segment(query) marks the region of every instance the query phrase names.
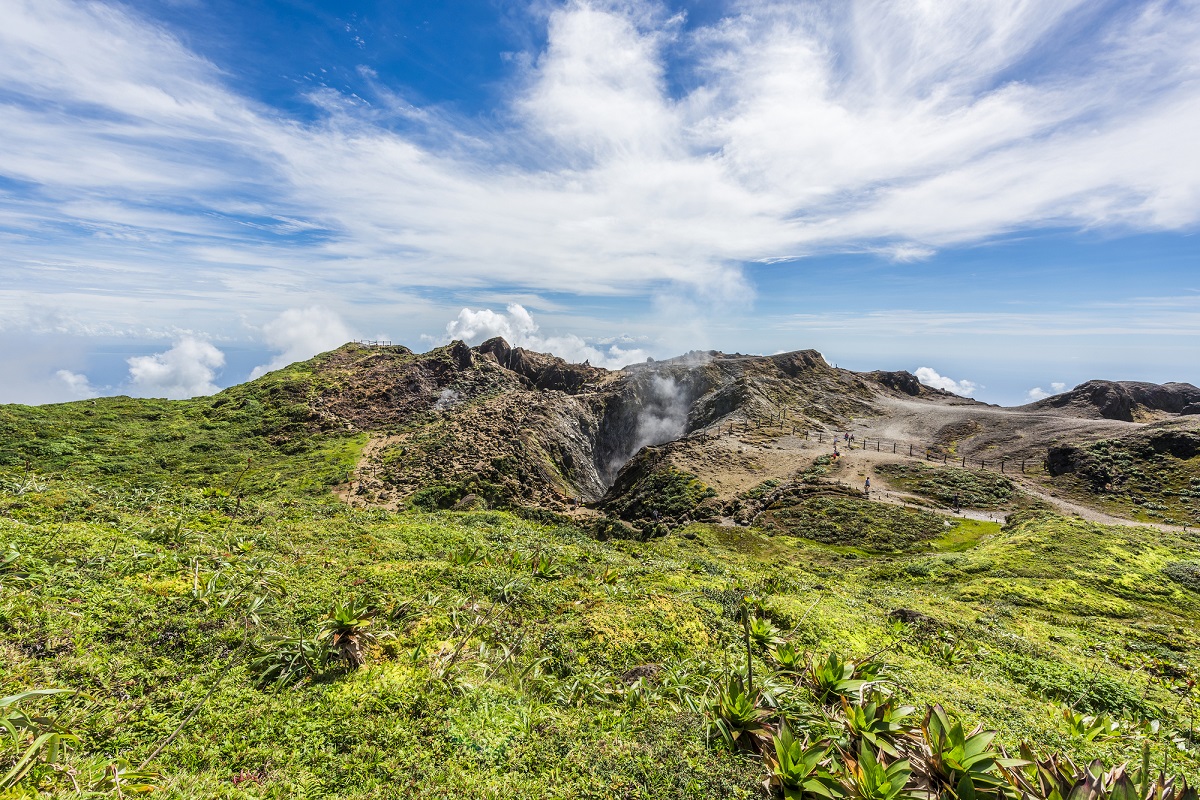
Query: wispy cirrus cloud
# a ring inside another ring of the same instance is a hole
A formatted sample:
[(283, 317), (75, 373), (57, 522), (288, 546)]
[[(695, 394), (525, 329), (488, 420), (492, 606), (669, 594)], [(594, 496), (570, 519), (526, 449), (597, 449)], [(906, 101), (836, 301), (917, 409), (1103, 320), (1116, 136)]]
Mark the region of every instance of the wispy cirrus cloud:
[(0, 39), (0, 232), (0, 276), (30, 301), (104, 331), (182, 327), (218, 333), (247, 308), (257, 328), (288, 309), (359, 301), (365, 329), (381, 326), (391, 302), (409, 302), (418, 291), (613, 296), (669, 291), (716, 305), (752, 295), (743, 262), (775, 263), (802, 273), (806, 254), (875, 251), (897, 262), (921, 261), (941, 248), (1045, 226), (1123, 230), (1192, 230), (1200, 220), (1200, 165), (1189, 134), (1200, 130), (1200, 9), (1194, 1), (1125, 4), (1068, 0), (804, 3), (743, 0), (712, 24), (689, 28), (670, 9), (653, 2), (567, 2), (549, 7), (545, 48), (516, 60), (523, 65), (487, 121), (409, 105), (376, 75), (374, 94), (356, 98), (327, 88), (308, 95), (312, 114), (302, 119), (238, 94), (218, 66), (189, 50), (179, 37), (123, 6), (63, 0), (9, 0)]

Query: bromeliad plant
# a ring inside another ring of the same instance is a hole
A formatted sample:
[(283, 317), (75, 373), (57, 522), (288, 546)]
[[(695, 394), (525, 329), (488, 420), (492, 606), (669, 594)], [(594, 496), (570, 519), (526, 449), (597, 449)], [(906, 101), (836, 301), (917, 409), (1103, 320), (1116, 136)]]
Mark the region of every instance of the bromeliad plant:
[(473, 547), (464, 546), (451, 554), (450, 560), (451, 564), (461, 567), (471, 567), (484, 562), (486, 557), (481, 548), (477, 546)]
[(823, 798), (831, 800), (844, 796), (844, 791), (830, 767), (831, 760), (828, 743), (807, 744), (803, 741), (795, 738), (786, 722), (782, 722), (778, 733), (774, 738), (773, 752), (769, 750), (763, 755), (771, 774), (764, 784), (769, 791), (777, 790), (785, 800), (803, 800), (809, 797)]
[(914, 729), (907, 721), (916, 711), (915, 707), (899, 705), (894, 697), (887, 696), (874, 690), (859, 704), (843, 698), (842, 703), (846, 731), (853, 740), (868, 743), (875, 749), (883, 752), (894, 758), (899, 758), (900, 754), (895, 746), (896, 740)]
[(823, 662), (814, 658), (809, 662), (804, 676), (809, 686), (820, 701), (826, 704), (835, 704), (842, 699), (848, 699), (860, 696), (869, 687), (886, 680), (886, 665), (878, 661), (870, 661), (856, 662), (842, 659), (837, 653), (831, 653)]
[(842, 785), (846, 795), (855, 800), (927, 800), (927, 794), (907, 788), (912, 771), (909, 760), (898, 760), (886, 765), (866, 742), (861, 742), (857, 758), (843, 754)]
[(789, 642), (781, 642), (770, 651), (771, 658), (780, 671), (791, 674), (799, 674), (804, 668), (804, 660), (802, 652)]
[(993, 747), (995, 731), (983, 731), (981, 725), (967, 734), (960, 721), (951, 722), (940, 704), (930, 708), (921, 726), (922, 737), (927, 751), (923, 766), (930, 790), (950, 794), (962, 800), (973, 800), (978, 796), (1000, 798), (1007, 796), (1008, 781), (1003, 770), (1025, 764), (1024, 760), (1007, 758)]
[(378, 637), (370, 628), (376, 610), (366, 603), (351, 599), (334, 606), (327, 618), (320, 623), (317, 640), (326, 644), (334, 655), (347, 663), (352, 669), (356, 669), (364, 663), (367, 648), (376, 642)]
[(710, 710), (710, 730), (715, 732), (730, 749), (760, 751), (772, 733), (766, 721), (772, 712), (760, 706), (761, 696), (748, 690), (745, 682), (740, 675), (730, 675), (726, 682), (717, 686), (716, 694)]
[(784, 644), (784, 640), (779, 629), (768, 619), (752, 615), (749, 619), (749, 636), (756, 645), (763, 649), (768, 649)]
[(554, 580), (562, 577), (562, 572), (551, 556), (544, 554), (540, 554), (533, 560), (532, 571), (533, 577), (542, 580)]
[(1063, 705), (1057, 709), (1055, 716), (1061, 715), (1066, 724), (1068, 730), (1073, 737), (1082, 739), (1087, 742), (1101, 741), (1119, 736), (1121, 731), (1121, 724), (1105, 715), (1088, 715), (1076, 711), (1069, 706)]
[(1084, 767), (1078, 766), (1068, 756), (1054, 755), (1039, 760), (1026, 746), (1021, 749), (1026, 759), (1021, 768), (1008, 770), (1005, 776), (1022, 799), (1039, 800), (1169, 800), (1198, 800), (1198, 791), (1183, 779), (1177, 783), (1160, 772), (1155, 778), (1151, 774), (1149, 743), (1144, 743), (1140, 767), (1130, 770), (1126, 763), (1106, 772), (1098, 760)]
[(323, 641), (307, 639), (300, 637), (279, 637), (272, 640), (263, 652), (250, 662), (250, 671), (256, 674), (255, 684), (260, 688), (282, 689), (296, 684), (318, 673), (329, 662), (330, 650)]

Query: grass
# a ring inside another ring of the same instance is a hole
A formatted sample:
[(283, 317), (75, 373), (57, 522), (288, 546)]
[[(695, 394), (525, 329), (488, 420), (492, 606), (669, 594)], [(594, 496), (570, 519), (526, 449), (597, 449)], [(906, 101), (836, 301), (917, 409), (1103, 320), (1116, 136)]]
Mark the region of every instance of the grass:
[(931, 542), (934, 548), (942, 552), (961, 552), (969, 550), (976, 546), (984, 537), (1000, 533), (1001, 527), (999, 523), (990, 521), (969, 519), (959, 519), (939, 537)]
[(818, 494), (801, 498), (765, 512), (759, 518), (760, 524), (769, 530), (801, 537), (830, 545), (848, 546), (871, 552), (898, 552), (912, 549), (944, 535), (950, 523), (940, 516), (929, 512), (887, 505), (839, 494)]
[(333, 426), (311, 410), (307, 400), (317, 389), (316, 379), (309, 364), (296, 364), (247, 384), (233, 387), (210, 397), (181, 401), (151, 400), (115, 397), (40, 407), (0, 405), (0, 468), (8, 467), (9, 482), (25, 480), (24, 473), (68, 475), (78, 480), (106, 485), (150, 486), (183, 484), (227, 491), (238, 480), (241, 491), (260, 495), (323, 496), (331, 485), (348, 480), (367, 437)]
[(953, 467), (933, 467), (922, 464), (891, 463), (875, 466), (876, 471), (885, 477), (892, 486), (899, 490), (928, 498), (945, 507), (991, 510), (1012, 508), (1019, 497), (1019, 493), (1013, 483), (1005, 476), (984, 471), (975, 471)]
[[(1012, 750), (1021, 742), (1107, 763), (1138, 758), (1144, 741), (1173, 774), (1200, 775), (1195, 678), (1200, 667), (1200, 595), (1194, 581), (1200, 541), (1195, 535), (1101, 526), (1044, 513), (1014, 513), (1006, 527), (877, 504), (839, 493), (793, 498), (746, 528), (694, 523), (648, 541), (616, 537), (602, 541), (559, 517), (490, 512), (394, 512), (347, 508), (328, 493), (352, 465), (362, 439), (272, 404), (303, 395), (309, 377), (300, 369), (211, 398), (177, 403), (115, 399), (30, 409), (0, 408), (7, 443), (0, 472), (0, 698), (39, 688), (76, 691), (23, 701), (29, 710), (78, 736), (55, 764), (43, 757), (9, 797), (77, 796), (72, 782), (111, 794), (114, 773), (156, 785), (159, 797), (761, 798), (765, 764), (753, 754), (728, 752), (711, 735), (713, 693), (744, 663), (743, 602), (811, 656), (877, 654), (893, 665), (896, 695), (914, 707), (940, 703), (968, 725), (985, 724)], [(315, 655), (285, 688), (261, 681), (260, 659), (369, 629), (361, 639), (364, 664)], [(1092, 742), (1076, 736), (1047, 702), (1115, 716), (1121, 735)], [(0, 739), (0, 775), (16, 762), (29, 740)], [(796, 721), (812, 712), (812, 698), (796, 688), (783, 704)], [(761, 648), (752, 662), (758, 680), (781, 681)], [(699, 500), (684, 474), (662, 496)], [(890, 620), (896, 610), (909, 610), (924, 623), (898, 629)], [(1162, 734), (1139, 733), (1142, 718), (1162, 719)]]
[[(366, 797), (398, 792), (416, 797), (756, 796), (761, 766), (710, 747), (702, 715), (662, 702), (630, 706), (610, 693), (624, 672), (647, 663), (716, 676), (740, 658), (740, 626), (723, 599), (728, 592), (757, 591), (769, 618), (817, 652), (864, 654), (884, 648), (899, 669), (901, 694), (914, 705), (940, 701), (965, 718), (995, 727), (1010, 745), (1025, 740), (1110, 759), (1135, 756), (1136, 741), (1076, 742), (1043, 710), (1046, 699), (1122, 716), (1130, 727), (1142, 715), (1165, 717), (1175, 728), (1189, 724), (1169, 672), (1195, 675), (1200, 596), (1166, 575), (1168, 565), (1197, 557), (1197, 543), (1181, 538), (1146, 540), (1135, 531), (1034, 514), (1003, 530), (968, 523), (954, 540), (932, 540), (944, 553), (845, 558), (837, 549), (802, 539), (698, 524), (654, 542), (595, 540), (569, 526), (541, 526), (501, 512), (406, 514), (353, 510), (327, 502), (244, 501), (242, 516), (230, 518), (226, 499), (184, 489), (156, 494), (100, 493), (70, 481), (48, 480), (42, 489), (0, 502), (0, 550), (19, 553), (5, 568), (0, 607), (0, 693), (35, 687), (67, 687), (88, 693), (44, 702), (83, 740), (71, 761), (81, 770), (101, 755), (139, 763), (210, 689), (214, 695), (155, 763), (163, 796), (297, 796)], [(332, 666), (280, 693), (255, 689), (249, 656), (270, 647), (271, 634), (310, 636), (333, 605), (352, 597), (386, 609), (409, 602), (411, 612), (385, 624), (361, 671)], [(886, 618), (898, 606), (928, 614), (969, 656), (951, 668), (933, 658), (918, 639), (896, 640)], [(249, 587), (240, 599), (197, 598), (193, 588), (219, 571), (229, 587)], [(511, 599), (484, 625), (471, 624), (506, 586)], [(45, 766), (30, 780), (65, 791), (64, 777)], [(540, 554), (553, 558), (556, 576), (537, 580), (531, 566)], [(1174, 756), (1177, 769), (1197, 769), (1194, 744)], [(434, 676), (460, 642), (466, 642), (443, 680)], [(250, 596), (264, 596), (255, 625), (246, 612)], [(458, 559), (453, 556), (464, 548), (479, 548), (483, 559)], [(59, 497), (80, 498), (63, 517)]]

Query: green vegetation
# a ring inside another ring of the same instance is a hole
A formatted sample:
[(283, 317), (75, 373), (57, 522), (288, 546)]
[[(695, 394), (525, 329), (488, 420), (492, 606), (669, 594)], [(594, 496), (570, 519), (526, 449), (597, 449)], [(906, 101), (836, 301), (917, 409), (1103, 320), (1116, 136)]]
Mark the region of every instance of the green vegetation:
[(1144, 521), (1183, 525), (1200, 525), (1200, 435), (1193, 432), (1166, 429), (1119, 439), (1106, 439), (1085, 446), (1053, 448), (1047, 463), (1052, 476), (1047, 481), (1056, 489), (1114, 513)]
[(983, 471), (975, 471), (952, 467), (932, 467), (921, 464), (894, 463), (880, 465), (875, 468), (895, 489), (929, 498), (946, 507), (985, 509), (1009, 508), (1015, 498), (1016, 490), (1012, 482), (1002, 475)]
[(765, 528), (827, 544), (849, 546), (872, 552), (892, 552), (911, 549), (945, 534), (950, 523), (933, 513), (870, 502), (864, 499), (838, 494), (821, 494), (801, 498), (797, 502), (762, 513), (759, 521)]
[[(694, 523), (647, 541), (595, 535), (549, 513), (389, 511), (346, 507), (327, 492), (344, 478), (361, 440), (311, 420), (285, 423), (273, 410), (250, 417), (278, 432), (276, 441), (258, 436), (249, 421), (213, 423), (214, 414), (234, 413), (219, 397), (185, 402), (97, 401), (108, 421), (82, 422), (91, 403), (0, 411), (9, 438), (0, 473), (0, 792), (5, 797), (129, 796), (154, 787), (158, 797), (675, 798), (825, 797), (894, 800), (928, 788), (950, 797), (1069, 797), (1095, 758), (1092, 797), (1184, 799), (1157, 774), (1193, 779), (1200, 771), (1196, 678), (1200, 665), (1200, 540), (1195, 535), (1100, 526), (1043, 512), (1015, 514), (1004, 528), (873, 503), (823, 488), (768, 510), (749, 528)], [(684, 472), (648, 475), (632, 514), (688, 515), (712, 492)], [(56, 444), (56, 430), (79, 438), (71, 455)], [(239, 402), (275, 383), (230, 390)], [(286, 385), (304, 386), (300, 369)]]
[(316, 391), (317, 379), (310, 364), (297, 364), (212, 396), (183, 401), (151, 400), (115, 397), (43, 407), (0, 405), (0, 468), (9, 467), (7, 480), (16, 486), (33, 474), (56, 474), (108, 486), (123, 485), (145, 489), (163, 484), (198, 486), (227, 492), (236, 480), (242, 493), (324, 496), (331, 485), (348, 481), (366, 438), (332, 426), (312, 411), (307, 401)]
[(616, 500), (609, 503), (605, 510), (623, 519), (632, 520), (678, 519), (693, 512), (704, 500), (715, 496), (716, 492), (702, 482), (695, 474), (679, 470), (671, 465), (636, 477), (626, 486), (621, 486)]

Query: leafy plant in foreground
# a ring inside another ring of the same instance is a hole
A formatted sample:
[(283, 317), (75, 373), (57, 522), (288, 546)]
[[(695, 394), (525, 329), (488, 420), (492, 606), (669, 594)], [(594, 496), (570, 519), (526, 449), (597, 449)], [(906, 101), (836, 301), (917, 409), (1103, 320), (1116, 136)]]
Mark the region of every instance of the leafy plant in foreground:
[(299, 637), (280, 637), (273, 640), (269, 648), (250, 663), (250, 670), (258, 675), (254, 683), (261, 688), (268, 686), (278, 689), (295, 684), (318, 673), (327, 663), (329, 656), (329, 649), (323, 642)]
[(1087, 742), (1100, 741), (1120, 736), (1121, 724), (1104, 714), (1096, 715), (1089, 715), (1076, 711), (1068, 706), (1064, 705), (1059, 708), (1058, 713), (1064, 720), (1067, 728), (1073, 737), (1082, 739)]
[(894, 745), (897, 738), (911, 730), (906, 721), (916, 710), (913, 706), (898, 706), (895, 698), (885, 696), (878, 692), (872, 692), (863, 703), (854, 703), (843, 697), (842, 702), (847, 732), (855, 739), (867, 742), (874, 748), (882, 751), (895, 758), (900, 756)]
[(463, 567), (471, 567), (483, 562), (485, 560), (485, 556), (481, 548), (477, 546), (470, 548), (464, 546), (453, 553), (450, 558), (451, 563), (456, 566)]
[(843, 759), (842, 785), (846, 793), (856, 800), (925, 800), (925, 793), (905, 789), (912, 772), (909, 760), (899, 760), (886, 766), (865, 742), (860, 744), (858, 758), (845, 754)]
[(1042, 800), (1197, 800), (1197, 790), (1183, 779), (1178, 783), (1161, 773), (1151, 778), (1149, 743), (1144, 745), (1140, 767), (1131, 771), (1126, 763), (1106, 772), (1100, 762), (1095, 761), (1085, 767), (1078, 766), (1068, 757), (1056, 754), (1039, 760), (1024, 746), (1021, 751), (1027, 760), (1022, 763), (1023, 769), (1008, 770), (1007, 778), (1023, 799)]
[(762, 648), (767, 649), (784, 643), (781, 633), (777, 627), (768, 619), (752, 615), (749, 620), (749, 634), (754, 643)]
[(370, 629), (375, 612), (369, 605), (353, 599), (335, 605), (326, 619), (322, 621), (319, 627), (318, 640), (328, 643), (329, 647), (334, 654), (355, 669), (364, 663), (366, 649), (378, 639)]
[(71, 689), (42, 689), (27, 691), (0, 699), (0, 730), (20, 752), (26, 742), (31, 742), (7, 773), (0, 780), (0, 791), (16, 785), (36, 764), (44, 753), (45, 763), (54, 764), (60, 759), (67, 743), (78, 742), (78, 738), (56, 720), (43, 716), (30, 715), (19, 706), (30, 699), (63, 694), (75, 694)]
[(804, 661), (802, 652), (789, 642), (781, 642), (769, 651), (772, 659), (781, 671), (789, 673), (797, 673), (804, 668)]
[(544, 554), (540, 554), (535, 558), (532, 569), (533, 577), (544, 580), (552, 580), (561, 577), (562, 573), (551, 556)]
[(874, 661), (855, 662), (843, 659), (836, 653), (832, 653), (822, 662), (814, 657), (808, 664), (805, 676), (811, 689), (823, 703), (835, 703), (840, 698), (849, 698), (859, 695), (868, 687), (883, 680), (886, 667), (882, 662)]
[(711, 727), (731, 749), (760, 750), (771, 733), (766, 721), (771, 712), (760, 707), (759, 695), (749, 692), (741, 676), (731, 675), (726, 682), (718, 686), (715, 700), (710, 711)]
[(828, 745), (819, 743), (809, 745), (795, 738), (787, 724), (782, 722), (779, 732), (774, 738), (773, 753), (769, 751), (763, 755), (771, 774), (765, 783), (767, 789), (777, 788), (785, 800), (799, 800), (811, 796), (830, 799), (842, 797), (844, 793), (836, 778), (828, 769), (829, 753)]
[(925, 765), (931, 788), (944, 789), (962, 800), (970, 800), (979, 795), (1005, 797), (1007, 782), (1002, 769), (1025, 764), (1023, 760), (1006, 758), (993, 747), (994, 731), (983, 731), (981, 725), (968, 734), (959, 721), (951, 722), (940, 704), (930, 708), (921, 726), (924, 743), (928, 749)]

